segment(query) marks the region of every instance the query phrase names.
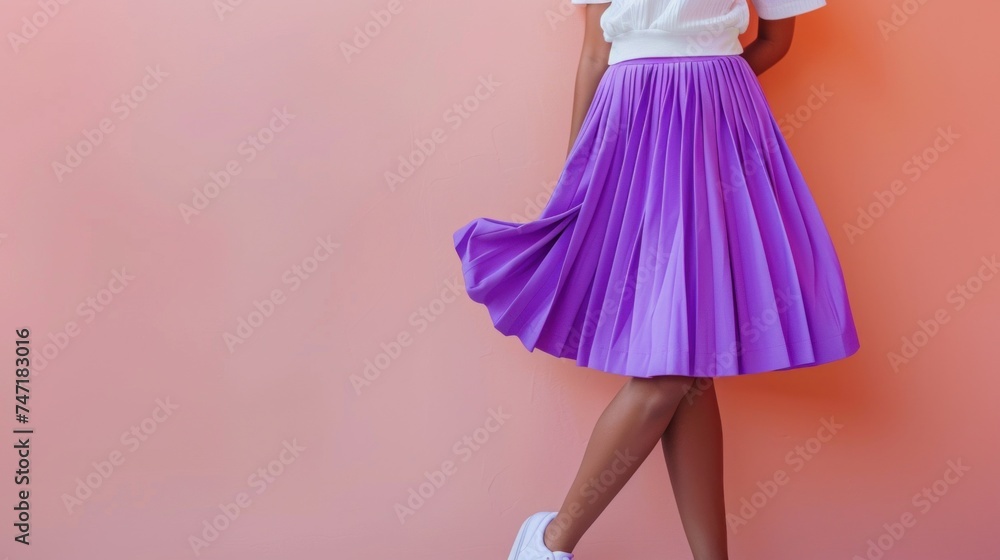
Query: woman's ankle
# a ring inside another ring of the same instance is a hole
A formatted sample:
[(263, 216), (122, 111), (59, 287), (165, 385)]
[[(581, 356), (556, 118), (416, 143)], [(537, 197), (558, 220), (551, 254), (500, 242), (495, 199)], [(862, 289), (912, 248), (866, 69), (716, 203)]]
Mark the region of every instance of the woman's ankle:
[(558, 514), (549, 524), (543, 534), (543, 542), (548, 549), (553, 552), (559, 552), (572, 553), (576, 543), (568, 541), (567, 536), (561, 521), (561, 514)]

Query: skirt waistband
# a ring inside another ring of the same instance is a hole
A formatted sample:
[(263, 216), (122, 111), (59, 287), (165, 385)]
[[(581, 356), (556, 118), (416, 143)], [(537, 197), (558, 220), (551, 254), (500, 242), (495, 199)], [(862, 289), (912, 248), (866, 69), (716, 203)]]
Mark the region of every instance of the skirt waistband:
[(611, 64), (611, 66), (619, 65), (640, 64), (663, 64), (702, 61), (718, 60), (742, 58), (740, 54), (729, 54), (725, 55), (709, 55), (687, 56), (652, 56), (627, 59)]

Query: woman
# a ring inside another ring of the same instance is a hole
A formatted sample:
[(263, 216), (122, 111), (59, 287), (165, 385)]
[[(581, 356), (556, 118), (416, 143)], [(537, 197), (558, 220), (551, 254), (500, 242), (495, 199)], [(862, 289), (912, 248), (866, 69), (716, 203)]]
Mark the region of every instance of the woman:
[(728, 559), (724, 506), (722, 432), (713, 378), (815, 366), (851, 356), (860, 348), (840, 265), (829, 234), (755, 77), (779, 61), (789, 49), (796, 15), (824, 6), (825, 0), (752, 0), (760, 19), (758, 37), (744, 49), (737, 39), (750, 23), (747, 0), (571, 0), (586, 7), (586, 31), (576, 81), (569, 155), (549, 201), (537, 220), (523, 224), (479, 217), (453, 233), (469, 298), (485, 305), (498, 331), (518, 337), (527, 348), (573, 359), (578, 365), (624, 376), (628, 379), (598, 420), (576, 477), (559, 511), (531, 514), (517, 534), (509, 560), (570, 560), (578, 541), (660, 441), (684, 528), (696, 560)]

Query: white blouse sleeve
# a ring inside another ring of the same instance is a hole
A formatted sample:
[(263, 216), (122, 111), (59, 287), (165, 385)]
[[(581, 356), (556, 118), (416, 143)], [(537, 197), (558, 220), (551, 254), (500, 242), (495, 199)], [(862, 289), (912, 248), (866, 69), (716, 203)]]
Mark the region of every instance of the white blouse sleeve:
[(613, 0), (571, 0), (571, 4), (592, 4), (609, 3)]
[(760, 18), (770, 20), (781, 19), (796, 16), (817, 9), (826, 5), (826, 0), (752, 0), (757, 13)]

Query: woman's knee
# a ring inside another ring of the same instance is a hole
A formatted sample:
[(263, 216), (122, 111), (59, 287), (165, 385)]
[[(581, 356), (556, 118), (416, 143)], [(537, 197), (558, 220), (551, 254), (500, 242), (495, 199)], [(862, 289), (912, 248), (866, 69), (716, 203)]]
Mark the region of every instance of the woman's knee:
[(674, 409), (678, 403), (693, 385), (695, 380), (691, 377), (672, 375), (665, 375), (649, 378), (633, 378), (629, 380), (630, 390), (646, 407), (652, 414), (660, 414)]

